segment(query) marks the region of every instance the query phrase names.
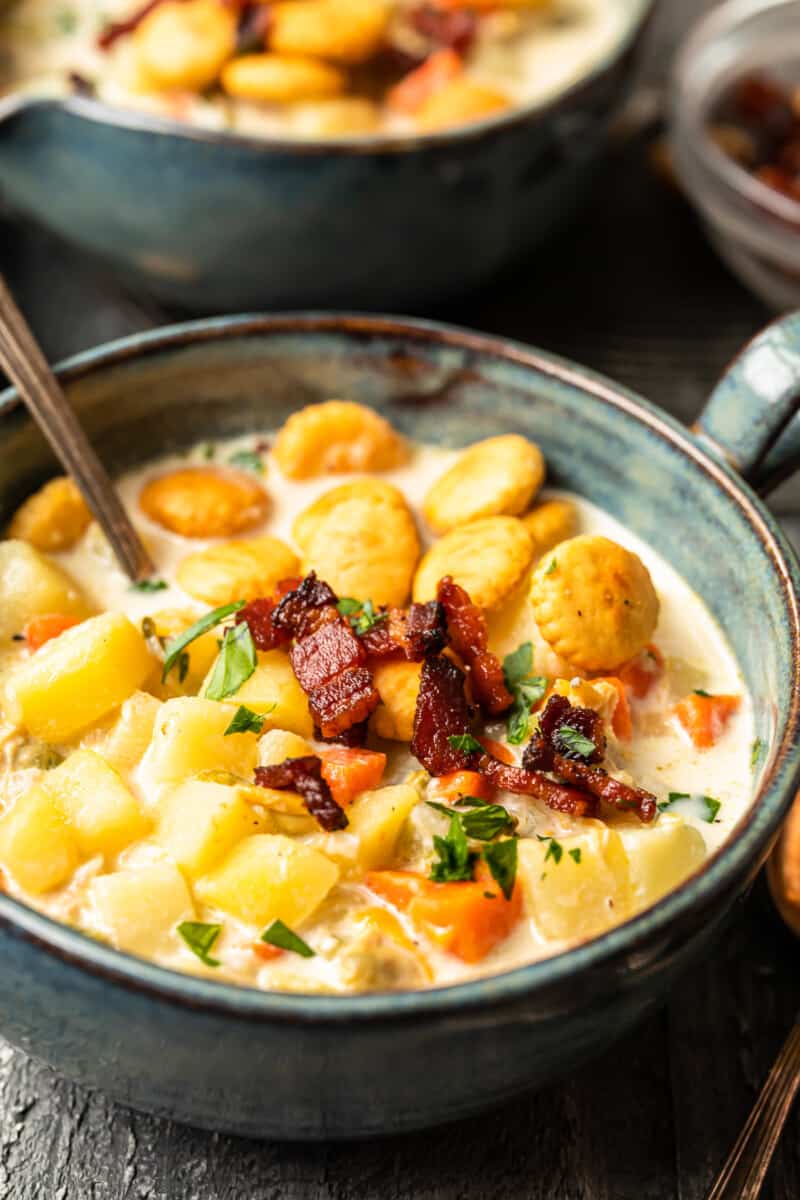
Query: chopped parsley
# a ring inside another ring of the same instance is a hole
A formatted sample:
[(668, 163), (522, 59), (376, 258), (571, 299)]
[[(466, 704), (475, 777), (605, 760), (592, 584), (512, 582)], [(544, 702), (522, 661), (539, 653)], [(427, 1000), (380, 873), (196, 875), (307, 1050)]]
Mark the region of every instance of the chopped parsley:
[(455, 750), (462, 751), (469, 754), (479, 752), (483, 752), (483, 747), (479, 741), (470, 733), (465, 733), (448, 736), (448, 742)]
[(215, 457), (216, 449), (213, 443), (207, 443), (203, 448), (202, 454), (204, 459), (208, 461), (212, 460)]
[(217, 940), (222, 929), (221, 924), (209, 924), (192, 921), (187, 921), (177, 925), (177, 931), (190, 950), (207, 966), (216, 967), (220, 965), (219, 961), (211, 956), (210, 952)]
[(548, 566), (544, 573), (547, 577), (548, 576), (555, 572), (557, 568), (557, 560), (555, 557), (550, 560), (550, 562)]
[(538, 840), (547, 842), (548, 844), (544, 859), (545, 864), (551, 858), (557, 866), (560, 863), (563, 856), (563, 846), (555, 837), (547, 835), (537, 835)]
[(264, 464), (262, 459), (259, 454), (251, 450), (241, 450), (232, 454), (228, 460), (229, 465), (236, 466), (256, 474), (260, 475), (264, 473)]
[(690, 793), (671, 792), (668, 793), (667, 800), (658, 802), (657, 807), (659, 812), (664, 811), (673, 805), (676, 801), (688, 800), (692, 799)]
[(756, 737), (752, 743), (750, 761), (751, 769), (755, 769), (757, 766), (762, 756), (764, 749), (764, 744), (760, 737)]
[(188, 651), (182, 651), (179, 655), (177, 663), (178, 667), (178, 675), (179, 683), (182, 684), (187, 677), (190, 665), (190, 656)]
[(559, 727), (557, 734), (558, 739), (566, 746), (569, 751), (586, 759), (595, 752), (597, 748), (595, 743), (584, 735), (577, 729), (566, 724)]
[(509, 743), (516, 745), (522, 743), (529, 734), (531, 710), (542, 700), (547, 690), (548, 682), (546, 676), (532, 676), (532, 644), (526, 641), (504, 659), (503, 668), (506, 685), (514, 697), (514, 702), (508, 718), (507, 735)]
[(465, 832), (458, 814), (452, 814), (446, 837), (435, 835), (433, 839), (434, 848), (438, 856), (431, 868), (430, 879), (436, 882), (454, 882), (472, 880), (474, 864), (478, 856), (475, 852), (470, 850)]
[(224, 736), (238, 733), (253, 732), (257, 734), (261, 733), (266, 717), (253, 711), (244, 705), (240, 705), (224, 732)]
[(205, 693), (206, 697), (213, 700), (222, 700), (235, 694), (244, 683), (255, 671), (257, 664), (256, 650), (248, 624), (244, 622), (226, 628), (222, 646)]
[(260, 937), (262, 941), (281, 949), (295, 953), (305, 958), (315, 957), (315, 951), (299, 936), (280, 920), (276, 918)]
[(350, 597), (343, 597), (338, 601), (337, 608), (342, 615), (347, 617), (352, 628), (356, 634), (361, 635), (365, 634), (375, 626), (388, 618), (388, 613), (376, 610), (373, 603), (369, 598), (363, 601)]
[(711, 796), (702, 794), (695, 795), (687, 793), (675, 792), (669, 792), (667, 800), (657, 803), (658, 811), (663, 812), (671, 808), (676, 804), (699, 820), (709, 823), (714, 823), (722, 806), (721, 801)]
[(488, 866), (492, 876), (500, 887), (506, 899), (510, 900), (513, 891), (516, 878), (518, 854), (518, 840), (515, 836), (488, 844), (484, 847), (483, 856)]
[(465, 813), (455, 813), (445, 805), (431, 801), (427, 802), (429, 806), (449, 817), (458, 819), (466, 836), (481, 841), (490, 841), (501, 833), (512, 833), (516, 825), (516, 820), (503, 806), (469, 796), (459, 797), (456, 803), (471, 810)]
[(165, 648), (166, 654), (162, 671), (162, 682), (166, 680), (167, 676), (172, 668), (179, 660), (180, 656), (189, 644), (245, 606), (245, 601), (241, 600), (223, 606), (211, 611), (201, 618), (182, 633), (168, 642)]
[(702, 800), (706, 806), (708, 815), (704, 819), (709, 823), (713, 823), (716, 819), (721, 807), (721, 802), (717, 799), (707, 795), (703, 795)]
[(693, 689), (693, 694), (703, 698), (710, 698), (711, 694), (707, 691), (701, 688)]
[(568, 856), (573, 859), (576, 864), (580, 864), (581, 860), (581, 848), (574, 848), (569, 850), (568, 851)]
[(131, 583), (130, 590), (145, 593), (153, 593), (168, 589), (168, 585), (165, 581), (157, 579), (144, 579)]

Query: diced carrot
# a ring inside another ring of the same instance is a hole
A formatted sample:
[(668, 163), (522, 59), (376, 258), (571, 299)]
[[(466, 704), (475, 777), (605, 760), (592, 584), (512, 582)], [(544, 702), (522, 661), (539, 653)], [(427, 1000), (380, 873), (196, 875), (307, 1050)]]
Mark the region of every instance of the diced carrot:
[(522, 905), (521, 887), (516, 884), (509, 901), (491, 877), (470, 882), (436, 883), (412, 872), (388, 870), (367, 872), (366, 885), (397, 907), (406, 912), (414, 925), (443, 948), (466, 962), (477, 962), (484, 958), (493, 947), (508, 936), (520, 918)]
[(429, 795), (438, 802), (451, 803), (460, 797), (466, 795), (489, 801), (493, 799), (495, 792), (489, 780), (477, 772), (465, 770), (459, 770), (448, 773), (433, 780), (429, 786)]
[(664, 669), (664, 657), (654, 644), (649, 644), (642, 652), (619, 669), (618, 675), (633, 696), (638, 699), (645, 698), (651, 689), (662, 676)]
[(339, 804), (343, 806), (349, 805), (359, 793), (377, 787), (383, 775), (387, 760), (385, 754), (357, 748), (334, 746), (318, 751), (322, 763), (321, 774), (328, 784), (334, 799)]
[(612, 717), (612, 728), (617, 737), (623, 740), (631, 739), (633, 733), (631, 712), (625, 683), (619, 677), (603, 677), (595, 682), (606, 682), (614, 686), (617, 692), (617, 702)]
[(491, 755), (507, 765), (513, 765), (515, 761), (513, 753), (508, 746), (494, 739), (479, 736), (478, 740), (487, 752)]
[(704, 749), (713, 746), (722, 734), (730, 718), (740, 707), (741, 697), (737, 695), (707, 695), (692, 693), (677, 703), (673, 711), (697, 748)]
[(53, 613), (34, 617), (27, 623), (24, 629), (24, 635), (28, 648), (32, 651), (36, 651), (48, 641), (58, 636), (67, 629), (77, 624), (78, 620), (74, 617), (63, 614)]
[(419, 110), (428, 98), (461, 73), (463, 66), (461, 59), (453, 48), (444, 48), (433, 53), (419, 66), (408, 73), (387, 93), (387, 104), (393, 110), (412, 114)]
[(418, 963), (423, 973), (428, 979), (432, 979), (432, 971), (429, 963), (421, 953), (418, 947), (406, 933), (398, 918), (386, 908), (376, 907), (371, 907), (358, 914), (357, 921), (368, 928), (375, 930), (384, 936), (389, 938), (412, 956)]
[(282, 956), (285, 952), (282, 948), (260, 941), (258, 941), (252, 944), (252, 949), (256, 956), (265, 961), (271, 961)]

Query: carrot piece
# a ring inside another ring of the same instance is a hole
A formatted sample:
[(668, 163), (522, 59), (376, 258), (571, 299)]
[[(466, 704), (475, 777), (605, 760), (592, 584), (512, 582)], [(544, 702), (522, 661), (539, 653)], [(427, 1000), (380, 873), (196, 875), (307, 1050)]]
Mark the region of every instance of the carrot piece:
[(377, 787), (383, 775), (387, 759), (385, 754), (362, 749), (333, 746), (318, 752), (322, 763), (321, 774), (329, 786), (334, 799), (341, 806), (349, 805), (359, 793)]
[(661, 677), (664, 670), (664, 657), (654, 644), (649, 644), (642, 652), (619, 669), (618, 676), (635, 698), (640, 699), (645, 698)]
[(463, 68), (462, 60), (453, 48), (444, 48), (429, 55), (422, 64), (405, 75), (387, 94), (387, 103), (390, 108), (396, 111), (412, 114), (419, 110), (426, 101), (446, 84), (459, 75)]
[(722, 734), (730, 718), (740, 707), (741, 697), (737, 695), (704, 695), (693, 693), (676, 703), (673, 711), (682, 726), (698, 749), (705, 749), (713, 746)]
[(595, 682), (606, 682), (614, 686), (617, 692), (617, 702), (612, 717), (612, 728), (617, 737), (623, 740), (630, 740), (633, 732), (631, 711), (626, 686), (620, 677), (602, 677)]
[(520, 918), (522, 906), (521, 888), (516, 884), (509, 901), (491, 877), (470, 882), (436, 883), (412, 872), (387, 870), (368, 872), (365, 879), (368, 887), (408, 914), (413, 924), (445, 950), (470, 963), (478, 962), (486, 956), (493, 947), (508, 936)]
[(465, 770), (457, 770), (434, 779), (429, 786), (429, 792), (432, 798), (439, 802), (450, 803), (465, 795), (472, 796), (488, 801), (493, 799), (495, 790), (489, 780), (484, 776), (477, 772)]
[(28, 648), (32, 651), (36, 651), (48, 641), (58, 636), (67, 629), (77, 624), (78, 620), (74, 617), (57, 613), (35, 616), (27, 623), (24, 629), (24, 635)]
[(252, 944), (252, 949), (256, 956), (265, 961), (271, 961), (282, 956), (285, 952), (282, 948), (268, 944), (262, 941), (259, 941)]
[(432, 979), (432, 971), (429, 963), (420, 952), (419, 948), (406, 933), (398, 918), (388, 909), (380, 907), (371, 907), (362, 911), (357, 918), (358, 923), (389, 938), (412, 956), (417, 962), (426, 978)]
[(507, 765), (513, 765), (515, 762), (514, 756), (510, 749), (505, 744), (494, 739), (479, 736), (478, 740), (487, 752), (495, 758)]

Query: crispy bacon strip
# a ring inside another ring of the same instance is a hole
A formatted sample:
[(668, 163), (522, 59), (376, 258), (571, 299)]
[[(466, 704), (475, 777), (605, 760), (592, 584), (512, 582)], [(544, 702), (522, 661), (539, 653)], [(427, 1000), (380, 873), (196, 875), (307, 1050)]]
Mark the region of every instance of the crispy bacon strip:
[[(523, 757), (523, 767), (534, 770), (553, 771), (555, 756), (567, 759), (576, 759), (590, 763), (600, 763), (605, 755), (606, 738), (602, 716), (593, 709), (572, 704), (564, 695), (552, 694), (540, 715), (538, 728), (528, 744)], [(587, 757), (573, 750), (559, 733), (564, 726), (575, 730), (594, 744), (594, 749)]]
[(322, 762), (315, 754), (301, 757), (286, 759), (283, 763), (257, 767), (255, 771), (255, 781), (257, 785), (270, 789), (295, 791), (301, 795), (308, 812), (316, 818), (322, 828), (328, 832), (346, 828), (348, 824), (347, 816), (331, 794), (330, 788), (321, 773)]
[(622, 811), (633, 811), (643, 823), (650, 823), (657, 816), (657, 801), (655, 796), (643, 789), (627, 785), (613, 778), (602, 768), (556, 755), (553, 764), (554, 772), (570, 783), (587, 791)]
[(414, 603), (406, 610), (396, 608), (390, 609), (386, 619), (376, 624), (360, 637), (368, 656), (373, 659), (404, 658), (410, 661), (420, 661), (442, 650), (447, 640), (443, 608), (436, 600), (424, 604)]
[(288, 643), (289, 637), (285, 632), (274, 625), (272, 618), (277, 605), (275, 600), (266, 597), (252, 600), (236, 614), (236, 623), (246, 623), (249, 628), (254, 644), (258, 650), (265, 651), (271, 650)]
[(512, 704), (514, 699), (506, 685), (502, 666), (498, 658), (488, 650), (488, 637), (485, 617), (480, 608), (472, 602), (467, 592), (449, 576), (445, 576), (438, 583), (438, 599), (443, 608), (451, 645), (467, 667), (474, 695), (483, 710), (493, 717), (507, 710)]
[(149, 0), (125, 20), (106, 24), (97, 37), (97, 45), (100, 49), (105, 51), (109, 50), (118, 39), (133, 32), (149, 14), (160, 4), (163, 0)]
[(578, 817), (592, 817), (597, 814), (598, 806), (596, 798), (583, 791), (564, 786), (551, 780), (540, 771), (505, 764), (487, 754), (482, 756), (478, 764), (479, 771), (497, 787), (515, 794), (530, 795), (545, 802), (552, 809)]
[(465, 677), (462, 671), (447, 658), (437, 657), (425, 661), (422, 668), (419, 691), (416, 704), (411, 751), (431, 775), (438, 776), (457, 770), (470, 768), (477, 754), (458, 749), (449, 742), (450, 737), (467, 733), (474, 716), (465, 696)]
[(350, 748), (360, 748), (366, 744), (368, 725), (367, 720), (357, 724), (352, 725), (347, 729), (331, 737), (326, 737), (318, 726), (315, 726), (315, 741), (329, 742)]
[(300, 582), (298, 586), (283, 596), (275, 609), (272, 619), (275, 626), (292, 638), (302, 639), (312, 633), (320, 624), (340, 618), (337, 607), (337, 597), (327, 583), (317, 579), (316, 574), (312, 571)]
[(462, 8), (453, 8), (449, 12), (430, 3), (423, 3), (410, 11), (409, 19), (414, 29), (428, 39), (436, 46), (450, 47), (462, 55), (468, 51), (475, 37), (478, 26), (478, 15), (466, 5)]

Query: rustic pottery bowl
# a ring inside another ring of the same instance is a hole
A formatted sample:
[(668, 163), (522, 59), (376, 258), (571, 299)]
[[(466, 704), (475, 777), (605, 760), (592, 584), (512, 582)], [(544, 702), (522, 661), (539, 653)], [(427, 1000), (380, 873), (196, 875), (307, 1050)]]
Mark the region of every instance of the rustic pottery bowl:
[[(178, 974), (113, 950), (0, 894), (0, 1029), (12, 1042), (87, 1086), (101, 1089), (123, 1103), (205, 1127), (270, 1138), (324, 1139), (402, 1131), (462, 1116), (565, 1073), (620, 1035), (662, 999), (679, 972), (703, 955), (757, 873), (799, 784), (800, 748), (798, 566), (776, 523), (734, 468), (751, 473), (794, 411), (800, 366), (800, 315), (770, 327), (746, 349), (714, 392), (696, 435), (623, 388), (575, 365), (514, 343), (429, 323), (357, 316), (298, 315), (217, 319), (145, 334), (81, 355), (62, 365), (59, 375), (88, 432), (111, 468), (120, 469), (203, 438), (277, 426), (291, 410), (338, 394), (372, 405), (417, 438), (456, 446), (510, 429), (530, 436), (542, 445), (553, 480), (607, 509), (658, 550), (702, 596), (730, 639), (754, 699), (756, 731), (766, 750), (752, 782), (757, 798), (726, 844), (686, 883), (648, 911), (584, 946), (493, 978), (421, 992), (330, 997), (271, 994)], [(10, 390), (0, 397), (0, 518), (55, 467), (44, 442)]]
[(299, 142), (261, 140), (189, 127), (170, 120), (109, 107), (87, 98), (43, 99), (20, 93), (0, 97), (0, 191), (7, 202), (87, 253), (105, 259), (115, 274), (169, 304), (207, 312), (310, 306), (410, 309), (464, 293), (545, 241), (592, 196), (609, 120), (622, 101), (654, 0), (625, 0), (628, 16), (626, 32), (610, 54), (553, 100), (466, 128), (418, 138), (380, 137)]

